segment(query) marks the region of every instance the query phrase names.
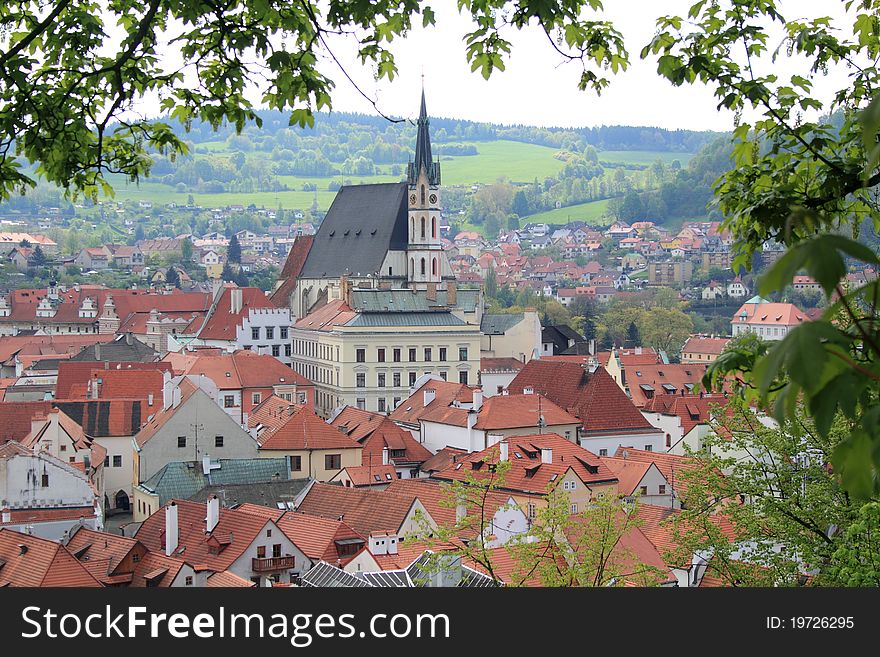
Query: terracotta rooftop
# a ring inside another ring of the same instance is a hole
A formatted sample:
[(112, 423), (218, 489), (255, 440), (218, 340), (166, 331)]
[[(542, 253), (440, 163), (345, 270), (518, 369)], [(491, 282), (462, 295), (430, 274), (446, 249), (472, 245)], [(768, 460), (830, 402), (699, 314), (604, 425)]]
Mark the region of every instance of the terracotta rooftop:
[[(463, 384), (431, 379), (427, 381), (407, 399), (403, 401), (389, 416), (393, 421), (418, 427), (421, 418), (426, 412), (449, 407), (454, 402), (471, 405), (473, 398), (472, 393), (475, 388)], [(426, 390), (434, 390), (434, 398), (426, 407), (424, 403)]]
[(186, 367), (185, 373), (189, 375), (204, 375), (211, 379), (220, 390), (235, 390), (251, 388), (271, 388), (278, 385), (293, 385), (304, 386), (312, 385), (309, 381), (273, 356), (266, 354), (258, 354), (248, 350), (238, 350), (230, 354), (217, 354), (197, 355)]
[(361, 445), (325, 422), (307, 407), (295, 405), (272, 394), (251, 412), (248, 420), (249, 427), (258, 429), (257, 440), (262, 450), (344, 449), (361, 449)]
[(718, 355), (723, 351), (730, 339), (731, 338), (696, 336), (692, 335), (688, 339), (683, 346), (681, 350), (682, 354), (689, 353), (693, 353), (714, 355)]
[(649, 432), (656, 431), (644, 417), (606, 371), (600, 367), (591, 373), (579, 363), (538, 360), (532, 359), (507, 387), (511, 394), (519, 394), (527, 387), (549, 399), (581, 421), (584, 432), (588, 435), (592, 434)]
[[(276, 306), (271, 302), (262, 290), (253, 287), (237, 288), (225, 287), (213, 310), (208, 313), (206, 319), (198, 318), (181, 333), (188, 335), (196, 335), (201, 339), (230, 341), (236, 339), (238, 327), (242, 325), (243, 319), (249, 316), (250, 310), (268, 309), (277, 310)], [(232, 313), (232, 295), (234, 291), (241, 293), (241, 308), (238, 312)]]
[[(144, 372), (148, 381), (155, 381), (155, 376), (150, 373), (158, 372), (160, 381), (162, 372), (171, 370), (170, 364), (161, 362), (153, 363), (101, 361), (64, 361), (59, 364), (55, 395), (56, 399), (66, 400), (77, 399), (82, 394), (87, 391), (87, 387), (95, 372), (113, 372), (114, 381), (121, 385), (127, 380), (124, 374), (116, 375), (116, 372), (128, 373), (133, 372)], [(133, 391), (130, 387), (122, 391), (117, 389), (101, 398), (126, 398), (147, 399), (147, 394), (135, 387)], [(154, 382), (151, 390), (147, 391), (156, 393)], [(158, 387), (159, 398), (161, 396), (161, 383)]]
[(398, 532), (414, 504), (415, 495), (393, 493), (365, 488), (348, 488), (332, 484), (314, 483), (298, 508), (299, 512), (342, 521), (363, 537), (377, 531)]
[(618, 447), (614, 457), (633, 461), (654, 463), (672, 487), (674, 493), (680, 500), (687, 490), (687, 481), (681, 477), (681, 471), (691, 471), (701, 468), (702, 464), (695, 458), (666, 453), (641, 450), (628, 447)]
[(634, 404), (640, 408), (644, 407), (651, 398), (660, 395), (679, 395), (683, 391), (687, 393), (699, 390), (702, 378), (707, 370), (708, 364), (691, 363), (689, 364), (657, 364), (628, 367), (625, 371), (625, 382)]
[(0, 569), (0, 586), (25, 587), (101, 587), (101, 583), (75, 558), (67, 548), (55, 542), (0, 527), (0, 561), (3, 565)]
[[(532, 495), (545, 495), (552, 484), (563, 477), (570, 469), (587, 486), (617, 483), (617, 477), (596, 455), (554, 433), (506, 437), (500, 442), (508, 444), (508, 456), (511, 466), (506, 475), (502, 490), (518, 491)], [(500, 450), (497, 444), (486, 449), (467, 455), (450, 467), (432, 475), (434, 479), (466, 481), (469, 474), (478, 478), (493, 478), (494, 465), (499, 462)], [(550, 449), (552, 462), (542, 462), (542, 449)]]

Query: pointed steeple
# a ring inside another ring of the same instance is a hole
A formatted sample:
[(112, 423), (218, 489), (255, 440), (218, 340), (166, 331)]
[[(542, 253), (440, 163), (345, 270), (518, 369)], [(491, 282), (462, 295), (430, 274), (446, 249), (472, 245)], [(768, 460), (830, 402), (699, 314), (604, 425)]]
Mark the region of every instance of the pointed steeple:
[(440, 184), (440, 170), (439, 163), (433, 162), (429, 131), (429, 119), (427, 114), (424, 87), (422, 87), (420, 114), (417, 123), (417, 136), (414, 161), (409, 164), (407, 177), (410, 185), (415, 185), (424, 166), (430, 186), (436, 186)]

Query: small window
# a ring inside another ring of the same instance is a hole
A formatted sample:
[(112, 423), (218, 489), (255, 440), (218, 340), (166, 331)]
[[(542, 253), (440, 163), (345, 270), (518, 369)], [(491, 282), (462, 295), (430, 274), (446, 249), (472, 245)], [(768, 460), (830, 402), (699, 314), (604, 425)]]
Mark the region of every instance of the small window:
[(666, 494), (666, 485), (659, 485), (658, 488), (658, 492), (661, 496), (662, 495)]
[(61, 452), (65, 452), (67, 450), (67, 446), (62, 444), (61, 446), (60, 444), (60, 450)]
[(272, 529), (270, 528), (266, 530), (266, 537), (271, 537), (272, 535)]
[(251, 332), (253, 341), (254, 340), (258, 340), (260, 337), (260, 328), (258, 327), (252, 327)]
[(255, 406), (260, 404), (261, 402), (261, 394), (260, 392), (256, 392), (252, 394), (252, 402)]
[(447, 381), (448, 376), (448, 372), (444, 370), (439, 373), (440, 377), (443, 381)]
[(646, 486), (642, 486), (641, 485), (640, 490), (641, 495), (646, 496), (648, 493), (648, 487)]
[(220, 448), (224, 446), (224, 436), (220, 435), (216, 435), (218, 436), (215, 436), (215, 447), (216, 447)]
[(192, 586), (193, 584), (193, 576), (186, 576), (185, 579), (185, 586)]
[(575, 503), (571, 505), (571, 513), (574, 514), (578, 512), (578, 505)]
[(652, 445), (649, 444), (644, 446), (644, 451), (652, 452)]
[(41, 479), (41, 485), (44, 489), (45, 488), (49, 486), (49, 477), (48, 473), (43, 472)]
[(445, 347), (440, 347), (439, 350), (439, 360), (444, 363), (447, 359), (447, 348)]
[(530, 502), (528, 504), (527, 510), (528, 518), (533, 521), (536, 517), (536, 509), (535, 504)]
[(284, 345), (284, 350), (286, 358), (291, 356), (291, 346), (289, 343)]
[(279, 331), (280, 333), (280, 338), (284, 340), (288, 339), (289, 330), (288, 327), (280, 327)]
[(416, 357), (416, 350), (415, 348), (411, 348), (408, 350), (409, 362), (416, 362), (417, 358)]
[(394, 349), (393, 350), (393, 361), (396, 362), (401, 362), (401, 350), (400, 348), (396, 348)]
[(409, 387), (413, 387), (416, 381), (417, 376), (417, 372), (409, 372)]
[(274, 339), (274, 327), (265, 327), (266, 335), (267, 340), (271, 340)]
[(288, 456), (289, 465), (289, 469), (293, 472), (298, 472), (302, 470), (302, 456)]
[(178, 448), (185, 448), (186, 446), (186, 436), (178, 436), (177, 439)]
[(607, 457), (608, 453), (608, 450), (606, 449), (600, 449), (599, 452), (599, 456), (606, 457)]
[(122, 467), (123, 458), (122, 455), (114, 455), (113, 458), (113, 467)]
[(467, 385), (468, 383), (468, 372), (466, 371), (462, 371), (460, 372), (459, 373), (459, 383)]
[(361, 410), (366, 410), (366, 403), (365, 398), (358, 398), (356, 401), (356, 407)]
[(386, 377), (385, 373), (378, 373), (377, 376), (377, 386), (380, 388), (384, 388), (386, 384)]
[(393, 374), (393, 386), (395, 387), (399, 387), (402, 385), (401, 382), (401, 373), (397, 372), (396, 372), (394, 373)]
[(431, 362), (432, 360), (432, 349), (430, 348), (425, 348), (424, 351), (424, 361), (427, 362)]
[(280, 355), (280, 345), (275, 344), (271, 346), (271, 353), (273, 357), (279, 357)]
[(341, 468), (341, 454), (326, 454), (325, 457), (325, 470), (336, 470)]
[(377, 351), (377, 362), (385, 362), (385, 349), (383, 348), (378, 348)]
[(385, 412), (386, 410), (386, 400), (383, 398), (379, 398), (377, 401), (377, 410), (380, 412)]
[(366, 386), (366, 373), (356, 373), (356, 387), (362, 388)]
[(466, 347), (460, 347), (459, 350), (459, 361), (467, 361), (468, 359), (468, 348)]
[(257, 546), (257, 558), (261, 559), (266, 558), (266, 546)]
[(360, 362), (361, 363), (365, 362), (365, 352), (366, 350), (362, 348), (358, 348), (360, 349), (356, 349), (356, 362)]
[(224, 398), (224, 407), (227, 408), (233, 408), (235, 405), (235, 399), (233, 395), (225, 395)]

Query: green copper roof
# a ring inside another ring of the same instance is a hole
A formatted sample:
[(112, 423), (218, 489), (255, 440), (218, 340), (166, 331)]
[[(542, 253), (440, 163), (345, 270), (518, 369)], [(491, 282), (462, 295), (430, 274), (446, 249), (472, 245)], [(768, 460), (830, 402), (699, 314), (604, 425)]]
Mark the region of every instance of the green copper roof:
[(484, 314), (481, 321), (481, 333), (488, 335), (501, 335), (524, 319), (524, 313), (510, 313), (506, 314)]
[(390, 326), (409, 327), (454, 326), (464, 326), (468, 324), (450, 312), (440, 312), (434, 311), (420, 312), (414, 311), (412, 312), (377, 312), (361, 313), (344, 325), (351, 327), (386, 327)]
[(426, 290), (397, 289), (393, 290), (383, 289), (353, 289), (351, 297), (351, 306), (353, 310), (368, 313), (379, 312), (383, 313), (443, 310), (449, 307), (466, 312), (474, 312), (480, 296), (479, 290), (473, 289), (461, 289), (457, 290), (455, 303), (449, 306), (448, 290), (444, 289), (437, 290), (436, 299), (428, 299)]

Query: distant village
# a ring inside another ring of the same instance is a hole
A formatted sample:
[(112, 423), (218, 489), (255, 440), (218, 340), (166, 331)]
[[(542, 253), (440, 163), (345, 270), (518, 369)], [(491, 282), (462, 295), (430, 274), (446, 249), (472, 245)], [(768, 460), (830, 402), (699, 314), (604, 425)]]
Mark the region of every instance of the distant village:
[[(681, 512), (687, 477), (729, 397), (703, 390), (700, 380), (732, 339), (747, 333), (775, 341), (821, 312), (759, 297), (751, 281), (732, 274), (732, 238), (715, 222), (687, 222), (674, 234), (649, 221), (598, 228), (577, 222), (562, 226), (531, 224), (489, 242), (476, 232), (454, 231), (441, 211), (440, 163), (431, 156), (429, 124), (423, 101), (415, 153), (403, 183), (344, 186), (321, 222), (274, 225), (264, 234), (222, 231), (225, 209), (217, 211), (212, 232), (89, 247), (67, 255), (35, 225), (0, 233), (1, 255), (21, 273), (47, 267), (60, 273), (73, 265), (97, 278), (108, 269), (132, 272), (141, 282), (123, 289), (88, 283), (9, 287), (0, 298), (0, 586), (167, 587), (468, 586), (543, 585), (537, 575), (520, 582), (508, 547), (531, 531), (556, 488), (567, 493), (572, 517), (609, 496), (634, 505), (640, 522), (619, 541), (620, 558), (651, 567), (658, 586), (719, 587), (710, 554), (694, 553), (684, 561), (669, 556), (675, 541), (671, 520)], [(568, 307), (582, 297), (603, 304), (643, 288), (669, 287), (684, 300), (733, 300), (736, 308), (723, 335), (692, 334), (674, 356), (646, 345), (601, 346), (567, 326), (542, 322), (537, 309), (489, 313), (484, 289), (489, 278), (516, 291), (525, 289)], [(449, 499), (456, 485), (478, 486), (504, 463), (504, 483), (487, 489), (480, 509)], [(231, 282), (226, 275), (277, 266), (278, 280), (270, 291)], [(460, 547), (483, 545), (497, 566), (490, 572)], [(726, 280), (692, 286), (696, 272), (731, 272)], [(427, 554), (453, 554), (438, 571), (425, 568)], [(850, 273), (847, 284), (858, 287), (877, 275), (870, 270)], [(796, 289), (819, 290), (817, 282), (799, 275)], [(171, 252), (189, 266), (154, 264)], [(783, 250), (769, 246), (762, 256), (771, 263)], [(757, 420), (770, 427), (775, 421), (755, 411)], [(617, 585), (644, 585), (635, 575)]]

